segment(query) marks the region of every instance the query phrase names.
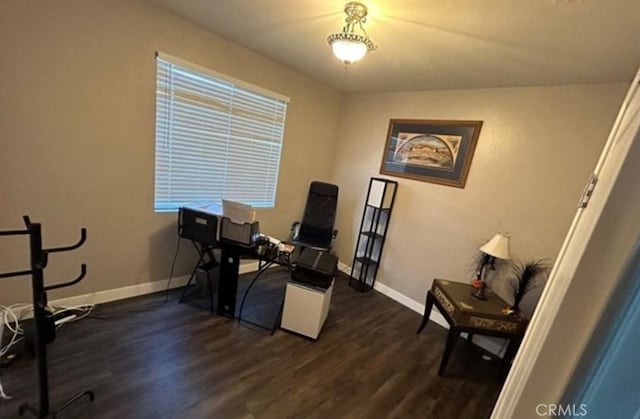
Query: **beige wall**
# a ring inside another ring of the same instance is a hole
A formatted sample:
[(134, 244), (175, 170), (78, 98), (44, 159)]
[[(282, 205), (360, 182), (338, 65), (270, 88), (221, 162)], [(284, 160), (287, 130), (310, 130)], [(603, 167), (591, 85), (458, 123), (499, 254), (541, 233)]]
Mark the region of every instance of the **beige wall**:
[[(90, 271), (86, 281), (73, 289), (52, 294), (55, 298), (167, 278), (175, 243), (175, 214), (154, 214), (153, 203), (155, 51), (159, 50), (290, 96), (276, 209), (262, 211), (259, 215), (264, 232), (284, 237), (291, 222), (300, 217), (308, 184), (311, 179), (331, 179), (340, 185), (337, 251), (342, 261), (350, 264), (368, 179), (377, 174), (389, 118), (482, 119), (484, 123), (465, 190), (402, 179), (378, 280), (420, 302), (433, 276), (468, 280), (468, 262), (480, 244), (498, 230), (511, 233), (513, 254), (524, 258), (555, 257), (574, 210), (574, 204), (605, 139), (626, 88), (625, 84), (348, 95), (345, 100), (334, 90), (140, 1), (56, 1), (0, 2), (0, 229), (19, 228), (23, 213), (44, 223), (46, 245), (75, 241), (78, 226), (88, 226), (90, 239), (86, 246), (73, 255), (55, 256), (46, 272), (49, 282), (75, 275), (78, 262), (87, 261)], [(23, 268), (27, 262), (26, 239), (0, 239), (0, 271)], [(3, 280), (0, 303), (29, 300), (27, 281)], [(177, 274), (185, 274), (192, 259), (188, 249), (183, 249)]]
[(422, 302), (432, 279), (438, 277), (464, 281), (470, 280), (469, 263), (480, 245), (498, 231), (510, 233), (512, 255), (523, 259), (544, 258), (554, 259), (575, 212), (575, 204), (606, 139), (628, 86), (623, 83), (577, 86), (509, 88), (349, 95), (346, 99), (339, 129), (340, 134), (333, 179), (342, 187), (338, 213), (338, 227), (340, 231), (337, 249), (342, 262), (351, 263), (369, 177), (378, 175), (389, 119), (423, 119), (480, 120), (484, 121), (466, 185), (463, 189), (397, 178), (399, 187), (379, 273), (378, 280), (414, 300)]
[[(175, 214), (154, 214), (153, 209), (154, 171), (155, 51), (162, 51), (291, 97), (286, 128), (276, 209), (260, 211), (262, 230), (272, 235), (286, 235), (291, 222), (300, 217), (310, 179), (330, 179), (335, 151), (335, 133), (341, 93), (144, 3), (122, 0), (33, 1), (4, 1), (0, 3), (0, 229), (20, 228), (23, 213), (44, 224), (45, 245), (52, 246), (75, 241), (80, 226), (87, 226), (90, 238), (84, 248), (70, 255), (53, 255), (45, 276), (49, 283), (75, 276), (80, 262), (88, 262), (89, 273), (85, 281), (72, 289), (52, 293), (51, 299), (167, 278), (176, 241)], [(28, 251), (26, 239), (0, 239), (0, 272), (26, 267)], [(0, 304), (29, 300), (28, 280), (4, 279), (0, 288)], [(185, 274), (192, 260), (193, 250), (184, 246), (177, 274)]]

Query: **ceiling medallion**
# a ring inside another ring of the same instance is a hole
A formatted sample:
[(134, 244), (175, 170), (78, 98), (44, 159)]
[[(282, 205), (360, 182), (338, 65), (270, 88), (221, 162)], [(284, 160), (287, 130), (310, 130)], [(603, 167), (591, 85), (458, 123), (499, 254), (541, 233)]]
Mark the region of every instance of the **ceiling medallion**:
[(369, 38), (363, 26), (366, 21), (366, 17), (368, 12), (367, 8), (364, 4), (357, 2), (347, 2), (344, 10), (347, 16), (345, 20), (346, 23), (341, 32), (332, 34), (328, 36), (327, 41), (332, 48), (333, 54), (346, 66), (362, 59), (367, 53), (377, 48)]

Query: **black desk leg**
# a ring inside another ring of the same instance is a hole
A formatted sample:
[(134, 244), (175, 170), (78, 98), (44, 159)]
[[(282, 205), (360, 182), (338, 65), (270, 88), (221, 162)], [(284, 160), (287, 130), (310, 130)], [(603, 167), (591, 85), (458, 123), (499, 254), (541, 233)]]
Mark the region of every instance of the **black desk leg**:
[(427, 294), (425, 305), (425, 309), (422, 321), (416, 333), (419, 334), (424, 328), (428, 322), (430, 317), (431, 312), (433, 305), (433, 296), (429, 290)]
[(445, 348), (441, 362), (440, 367), (439, 365), (438, 375), (442, 375), (447, 364), (456, 342), (458, 337), (460, 333), (457, 329), (450, 326), (450, 329), (448, 334)]
[(240, 253), (233, 250), (231, 246), (222, 246), (221, 255), (221, 260), (219, 274), (219, 285), (218, 296), (217, 313), (226, 317), (235, 318), (235, 311), (237, 290), (239, 269)]

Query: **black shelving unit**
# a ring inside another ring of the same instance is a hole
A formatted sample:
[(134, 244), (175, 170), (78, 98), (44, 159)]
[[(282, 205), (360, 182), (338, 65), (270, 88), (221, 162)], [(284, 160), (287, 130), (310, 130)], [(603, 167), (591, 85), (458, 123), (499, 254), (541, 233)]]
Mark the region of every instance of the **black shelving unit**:
[(376, 278), (388, 229), (397, 189), (398, 182), (386, 179), (373, 177), (370, 180), (352, 265), (349, 283), (351, 287), (360, 291), (367, 291), (373, 288)]

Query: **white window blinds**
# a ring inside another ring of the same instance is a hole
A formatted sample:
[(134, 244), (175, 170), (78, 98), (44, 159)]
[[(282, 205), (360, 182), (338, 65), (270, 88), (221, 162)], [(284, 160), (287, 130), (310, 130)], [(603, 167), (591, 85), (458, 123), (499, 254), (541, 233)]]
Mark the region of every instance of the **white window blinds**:
[(182, 206), (204, 201), (209, 202), (227, 199), (238, 201), (257, 207), (274, 207), (288, 98), (282, 96), (163, 54), (157, 54), (155, 188), (155, 211), (173, 211)]

